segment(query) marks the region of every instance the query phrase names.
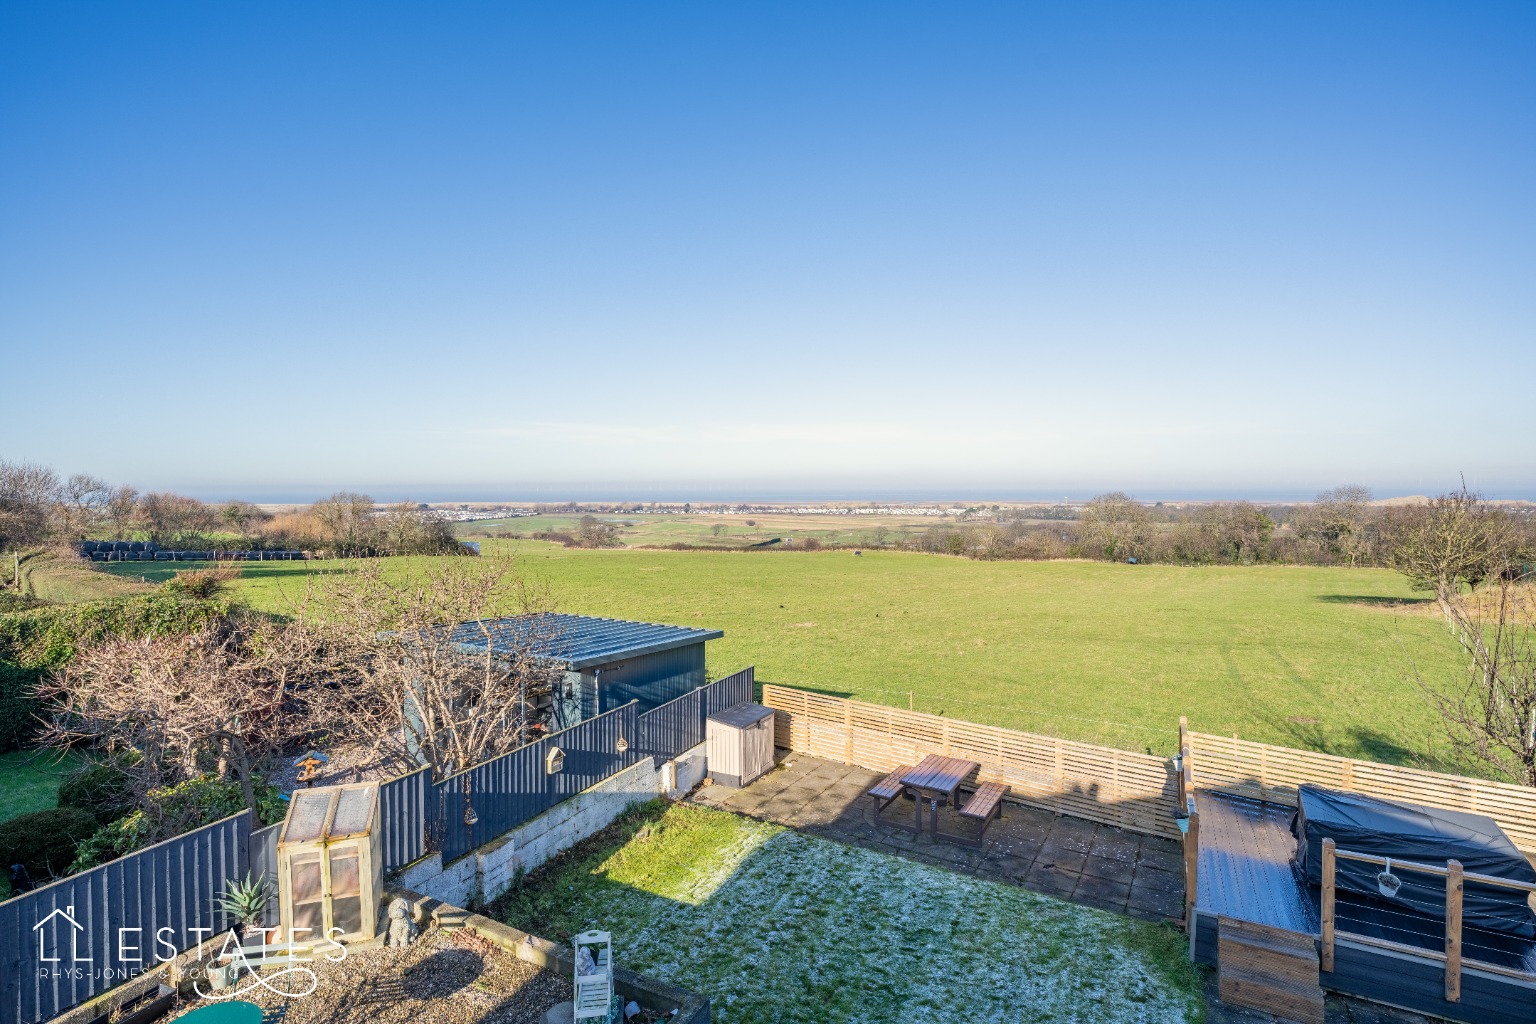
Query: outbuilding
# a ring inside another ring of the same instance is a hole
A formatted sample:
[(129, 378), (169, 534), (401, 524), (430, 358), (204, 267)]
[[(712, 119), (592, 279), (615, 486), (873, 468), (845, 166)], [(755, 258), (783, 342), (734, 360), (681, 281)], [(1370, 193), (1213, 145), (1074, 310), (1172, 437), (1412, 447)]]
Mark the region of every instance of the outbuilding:
[(564, 669), (563, 682), (552, 709), (553, 727), (565, 728), (636, 699), (642, 714), (705, 684), (705, 643), (723, 636), (724, 631), (559, 613), (547, 613), (464, 624), (456, 631), (464, 647), (484, 649), (488, 637), (493, 651), (518, 652), (530, 644), (537, 655), (558, 662)]

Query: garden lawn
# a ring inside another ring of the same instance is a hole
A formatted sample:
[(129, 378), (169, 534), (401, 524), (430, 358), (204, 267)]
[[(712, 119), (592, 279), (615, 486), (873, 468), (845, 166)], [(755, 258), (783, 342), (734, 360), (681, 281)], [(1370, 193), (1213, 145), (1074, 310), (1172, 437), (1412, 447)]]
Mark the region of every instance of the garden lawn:
[(1199, 980), (1178, 930), (1077, 906), (1018, 888), (789, 831), (775, 825), (697, 806), (651, 803), (530, 875), (494, 907), (495, 916), (512, 926), (555, 940), (592, 928), (612, 931), (617, 964), (710, 996), (713, 1019), (725, 1024), (824, 1022), (988, 1021), (1117, 1024), (1198, 1021), (1204, 1012)]
[(58, 790), (65, 777), (78, 765), (78, 759), (73, 755), (47, 751), (16, 751), (0, 755), (0, 822), (24, 814), (56, 807)]

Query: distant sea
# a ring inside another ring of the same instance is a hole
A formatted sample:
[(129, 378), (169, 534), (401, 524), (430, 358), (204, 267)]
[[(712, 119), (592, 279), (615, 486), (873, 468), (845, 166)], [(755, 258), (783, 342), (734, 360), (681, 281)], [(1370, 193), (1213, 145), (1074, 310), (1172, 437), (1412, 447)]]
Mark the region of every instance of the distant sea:
[[(1309, 501), (1332, 483), (1311, 488), (1231, 489), (1161, 487), (1142, 488), (1106, 486), (1094, 489), (1027, 490), (983, 487), (938, 489), (865, 487), (792, 489), (718, 487), (593, 485), (506, 487), (462, 485), (353, 485), (324, 489), (295, 486), (274, 486), (187, 488), (193, 494), (208, 501), (239, 499), (272, 504), (309, 503), (340, 489), (366, 492), (378, 502), (475, 503), (523, 504), (577, 502), (589, 503), (804, 504), (846, 503), (909, 504), (949, 503), (967, 505), (1007, 502), (1081, 502), (1106, 491), (1121, 489), (1143, 502), (1246, 500), (1258, 503)], [(1376, 499), (1440, 493), (1455, 485), (1449, 482), (1439, 487), (1373, 487)], [(1487, 498), (1536, 501), (1536, 487), (1526, 486), (1507, 489), (1484, 489)]]

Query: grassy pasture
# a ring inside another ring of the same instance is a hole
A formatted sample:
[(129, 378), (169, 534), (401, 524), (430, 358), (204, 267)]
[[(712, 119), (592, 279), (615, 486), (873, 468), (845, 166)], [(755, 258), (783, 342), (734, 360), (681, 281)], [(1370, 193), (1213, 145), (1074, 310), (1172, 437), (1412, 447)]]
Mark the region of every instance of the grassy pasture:
[[(1219, 567), (1136, 566), (1091, 562), (989, 562), (898, 552), (697, 552), (567, 549), (546, 542), (491, 542), (485, 553), (517, 554), (525, 573), (551, 581), (565, 611), (721, 628), (726, 636), (710, 644), (710, 668), (720, 675), (754, 663), (760, 679), (986, 723), (1158, 753), (1173, 753), (1178, 715), (1204, 731), (1390, 762), (1437, 764), (1438, 720), (1413, 681), (1414, 666), (1436, 683), (1455, 679), (1459, 664), (1444, 628), (1398, 575), (1386, 570), (1267, 566)], [(244, 563), (238, 591), (257, 606), (279, 611), (301, 593), (305, 573), (346, 568), (341, 562)], [(113, 571), (163, 578), (170, 566), (127, 563)], [(405, 576), (422, 565), (422, 559), (397, 559), (389, 567)]]
[[(878, 529), (885, 528), (888, 543), (899, 536), (920, 533), (937, 523), (951, 523), (951, 517), (793, 514), (775, 513), (744, 515), (661, 514), (603, 514), (595, 517), (619, 527), (621, 542), (628, 546), (660, 546), (681, 543), (745, 548), (777, 538), (814, 538), (824, 543), (874, 545)], [(466, 539), (488, 537), (497, 533), (574, 532), (581, 515), (543, 514), (539, 516), (500, 520), (486, 520), (457, 524), (454, 533)]]

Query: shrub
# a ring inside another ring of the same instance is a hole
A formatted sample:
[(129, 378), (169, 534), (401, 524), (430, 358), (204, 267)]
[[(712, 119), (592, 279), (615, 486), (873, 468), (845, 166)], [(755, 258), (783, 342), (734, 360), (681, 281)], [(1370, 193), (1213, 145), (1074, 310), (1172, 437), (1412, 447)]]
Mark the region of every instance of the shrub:
[(228, 584), (241, 576), (241, 570), (231, 567), (224, 567), (215, 569), (187, 570), (178, 572), (162, 585), (165, 592), (196, 600), (207, 600), (219, 596), (228, 589)]
[(59, 805), (79, 808), (90, 812), (100, 825), (104, 825), (123, 816), (132, 809), (132, 801), (127, 778), (119, 767), (109, 762), (91, 761), (66, 778), (58, 792)]
[(23, 747), (35, 732), (38, 707), (34, 692), (45, 671), (65, 665), (80, 647), (96, 643), (110, 636), (178, 635), (193, 632), (230, 613), (230, 605), (220, 600), (194, 600), (162, 588), (153, 594), (70, 605), (41, 607), (13, 613), (0, 613), (0, 752)]
[(74, 807), (61, 807), (53, 809), (25, 814), (0, 823), (0, 862), (7, 866), (21, 863), (34, 879), (41, 880), (54, 875), (63, 875), (76, 858), (77, 848), (95, 832), (98, 826), (96, 819), (89, 811)]
[[(222, 780), (206, 772), (175, 786), (153, 791), (149, 794), (153, 813), (138, 809), (90, 833), (79, 846), (78, 853), (70, 867), (71, 872), (85, 870), (175, 835), (201, 827), (237, 813), (245, 808), (241, 785), (237, 779)], [(278, 786), (266, 784), (258, 774), (253, 779), (257, 805), (257, 827), (276, 823), (285, 817), (287, 805)]]

